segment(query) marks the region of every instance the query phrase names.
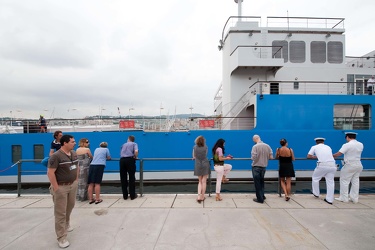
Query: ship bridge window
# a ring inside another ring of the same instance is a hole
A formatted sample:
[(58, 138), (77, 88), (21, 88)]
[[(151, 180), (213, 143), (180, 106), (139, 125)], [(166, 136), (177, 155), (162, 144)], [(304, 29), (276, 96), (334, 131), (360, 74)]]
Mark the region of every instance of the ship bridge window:
[(306, 45), (304, 41), (291, 41), (289, 47), (290, 45), (290, 62), (295, 63), (304, 63), (306, 59), (306, 55), (305, 50)]
[(34, 146), (34, 159), (43, 159), (44, 157), (44, 145), (42, 144), (37, 144), (35, 145)]
[(329, 41), (327, 47), (328, 51), (327, 55), (328, 59), (328, 62), (334, 64), (339, 64), (343, 62), (343, 46), (342, 42), (335, 41), (331, 41), (330, 43)]
[(339, 104), (334, 106), (334, 115), (333, 119), (334, 129), (343, 130), (369, 130), (371, 127), (371, 105), (367, 104)]
[(22, 159), (22, 146), (20, 145), (12, 145), (12, 162), (15, 163), (20, 160)]
[(326, 42), (322, 41), (312, 41), (310, 45), (311, 58), (311, 62), (314, 63), (325, 63), (326, 61)]
[[(272, 42), (272, 52), (273, 58), (284, 58), (284, 62), (287, 62), (288, 60), (288, 42), (283, 40), (276, 40)], [(281, 47), (283, 48), (280, 48)]]

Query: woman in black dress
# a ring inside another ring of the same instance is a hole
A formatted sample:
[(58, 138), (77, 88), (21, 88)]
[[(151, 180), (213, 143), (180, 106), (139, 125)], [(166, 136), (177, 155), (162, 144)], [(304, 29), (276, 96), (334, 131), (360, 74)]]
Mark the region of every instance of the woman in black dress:
[(281, 184), (281, 186), (284, 192), (285, 196), (285, 200), (288, 201), (290, 200), (291, 190), (291, 177), (295, 177), (295, 173), (293, 165), (293, 161), (295, 160), (294, 153), (292, 149), (287, 147), (288, 145), (287, 140), (285, 139), (281, 139), (280, 142), (281, 148), (277, 148), (275, 158), (280, 160), (279, 161), (279, 176)]

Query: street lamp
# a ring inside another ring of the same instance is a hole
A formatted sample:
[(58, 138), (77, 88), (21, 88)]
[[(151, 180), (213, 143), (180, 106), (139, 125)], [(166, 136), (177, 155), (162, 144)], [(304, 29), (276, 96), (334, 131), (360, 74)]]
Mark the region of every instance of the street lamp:
[(136, 110), (132, 107), (130, 108), (129, 109), (129, 116), (128, 120), (130, 120), (130, 114), (131, 110)]
[(12, 128), (12, 109), (10, 112), (10, 125)]
[(192, 103), (190, 107), (191, 108), (189, 108), (191, 112), (190, 121), (190, 129), (192, 129), (192, 120), (193, 122), (192, 113), (192, 109), (193, 111)]
[(161, 102), (160, 109), (160, 122), (159, 129), (161, 132), (161, 113), (164, 108), (163, 107)]

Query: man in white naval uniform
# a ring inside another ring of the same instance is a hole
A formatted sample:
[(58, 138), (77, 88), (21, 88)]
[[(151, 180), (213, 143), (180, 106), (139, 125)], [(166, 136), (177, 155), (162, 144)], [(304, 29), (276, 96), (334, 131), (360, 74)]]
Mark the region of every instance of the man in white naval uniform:
[[(334, 199), (343, 202), (347, 202), (350, 200), (354, 203), (358, 203), (359, 193), (359, 176), (363, 169), (361, 161), (361, 155), (364, 147), (362, 143), (357, 141), (356, 138), (357, 133), (353, 132), (345, 132), (345, 138), (347, 143), (343, 144), (341, 148), (337, 153), (333, 154), (333, 157), (338, 157), (344, 154), (344, 165), (341, 170), (340, 177), (340, 197)], [(351, 187), (349, 197), (348, 195), (349, 187), (349, 183), (351, 183)]]
[(369, 95), (372, 95), (374, 90), (375, 84), (375, 80), (373, 75), (369, 80), (368, 78), (367, 85), (367, 90)]
[(318, 158), (317, 165), (312, 176), (312, 193), (315, 197), (319, 197), (320, 193), (319, 183), (322, 177), (325, 177), (327, 190), (326, 199), (325, 197), (324, 201), (332, 205), (334, 198), (334, 177), (336, 170), (335, 160), (332, 155), (332, 149), (328, 146), (324, 144), (325, 138), (318, 137), (314, 139), (316, 141), (316, 145), (312, 146), (308, 153), (307, 158), (313, 159)]

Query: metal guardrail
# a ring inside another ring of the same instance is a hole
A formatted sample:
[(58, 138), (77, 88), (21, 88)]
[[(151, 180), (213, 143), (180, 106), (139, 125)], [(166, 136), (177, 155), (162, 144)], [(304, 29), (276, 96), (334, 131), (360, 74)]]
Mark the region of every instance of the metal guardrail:
[[(141, 158), (136, 160), (140, 162), (139, 175), (140, 179), (139, 180), (139, 192), (141, 196), (143, 196), (144, 180), (144, 172), (176, 172), (193, 171), (194, 168), (190, 169), (168, 170), (144, 170), (144, 166), (145, 162), (150, 161), (191, 161), (193, 162), (192, 158)], [(21, 196), (22, 178), (22, 173), (40, 173), (43, 172), (39, 170), (37, 171), (22, 171), (22, 162), (32, 162), (36, 163), (42, 161), (42, 159), (22, 159), (17, 162), (18, 167), (17, 182), (17, 196), (19, 197)], [(208, 178), (208, 187), (207, 189), (209, 197), (212, 193), (211, 191), (212, 179), (210, 174)], [(234, 158), (229, 161), (251, 161), (251, 158)], [(281, 191), (280, 180), (278, 176), (278, 193), (281, 197)], [(296, 158), (295, 161), (312, 160), (316, 161), (316, 159)], [(119, 171), (107, 170), (106, 173), (119, 173)], [(213, 160), (211, 157), (210, 164), (211, 169), (213, 172)], [(375, 158), (361, 158), (361, 160), (370, 160), (374, 161)], [(108, 161), (119, 161), (121, 158), (113, 158)], [(230, 171), (249, 171), (251, 170), (239, 170), (233, 169)], [(301, 169), (297, 170), (298, 171), (313, 171), (310, 169), (308, 170)], [(343, 158), (337, 158), (336, 161), (341, 161)], [(271, 171), (279, 171), (277, 170), (268, 170)], [(278, 159), (270, 159), (273, 161)]]

